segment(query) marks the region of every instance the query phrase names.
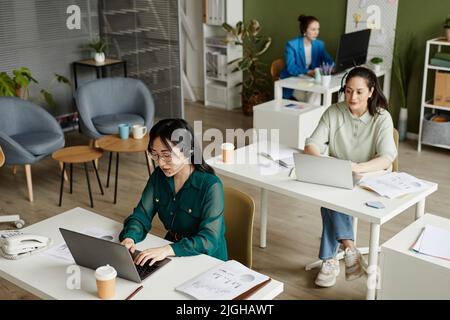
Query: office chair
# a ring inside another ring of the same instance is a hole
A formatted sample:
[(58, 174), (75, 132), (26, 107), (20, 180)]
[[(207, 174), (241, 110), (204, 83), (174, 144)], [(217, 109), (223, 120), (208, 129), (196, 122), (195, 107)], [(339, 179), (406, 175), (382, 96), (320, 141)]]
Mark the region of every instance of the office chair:
[(226, 234), (225, 235), (227, 243), (228, 258), (231, 260), (235, 260), (250, 268), (252, 267), (252, 243), (253, 223), (255, 208), (254, 200), (246, 194), (233, 188), (227, 187), (224, 190), (224, 214), (226, 230)]
[[(392, 169), (393, 173), (398, 171), (399, 163), (399, 157), (398, 153), (399, 143), (399, 135), (397, 129), (394, 128), (393, 133), (394, 142), (395, 142), (397, 150), (397, 156), (395, 160), (393, 161), (392, 165)], [(309, 264), (305, 267), (306, 272), (307, 271), (312, 270), (312, 269), (320, 267), (322, 263), (322, 260), (318, 260), (314, 262)], [(358, 219), (358, 218), (354, 217), (353, 218), (353, 225), (354, 241), (355, 247), (356, 245)], [(366, 247), (361, 247), (357, 249), (359, 250), (361, 254), (368, 254), (370, 248)], [(337, 259), (340, 260), (344, 258), (344, 252), (340, 251), (336, 256)], [(364, 268), (367, 268), (368, 266), (367, 262), (363, 258), (362, 261)]]
[[(14, 222), (16, 227), (18, 228), (22, 228), (24, 226), (25, 222), (22, 220), (21, 220), (19, 215), (6, 215), (4, 216), (0, 216), (0, 223), (7, 222)], [(1, 147), (0, 148), (0, 167), (2, 167), (5, 162), (5, 156)]]
[(281, 72), (284, 68), (285, 67), (285, 63), (284, 59), (280, 58), (273, 61), (270, 68), (270, 71), (273, 81), (275, 81), (279, 80), (280, 77), (279, 76)]

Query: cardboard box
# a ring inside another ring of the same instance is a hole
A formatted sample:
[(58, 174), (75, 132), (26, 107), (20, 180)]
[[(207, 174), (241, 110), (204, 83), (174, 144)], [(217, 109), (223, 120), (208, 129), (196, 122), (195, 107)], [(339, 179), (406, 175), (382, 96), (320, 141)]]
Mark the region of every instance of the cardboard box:
[(450, 109), (450, 73), (446, 72), (441, 72), (437, 71), (435, 77), (434, 97), (434, 101), (433, 104), (438, 106), (449, 107)]

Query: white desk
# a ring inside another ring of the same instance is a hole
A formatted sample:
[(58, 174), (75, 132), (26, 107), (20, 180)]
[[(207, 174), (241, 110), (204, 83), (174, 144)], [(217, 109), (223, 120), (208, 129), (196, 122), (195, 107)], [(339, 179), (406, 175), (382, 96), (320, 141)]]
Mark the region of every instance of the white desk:
[[(256, 164), (249, 163), (248, 159), (261, 159), (261, 156), (257, 156), (257, 152), (266, 151), (262, 146), (268, 144), (264, 142), (250, 145), (235, 151), (235, 164), (224, 164), (220, 156), (207, 160), (207, 163), (215, 169), (217, 173), (261, 188), (260, 247), (266, 247), (266, 242), (268, 207), (268, 191), (272, 191), (338, 211), (364, 220), (370, 223), (369, 268), (376, 270), (379, 244), (380, 226), (412, 206), (416, 204), (416, 220), (424, 214), (425, 202), (426, 197), (437, 190), (437, 184), (428, 181), (429, 187), (424, 191), (406, 196), (399, 199), (381, 199), (386, 207), (382, 209), (375, 209), (365, 206), (366, 201), (380, 201), (381, 197), (374, 193), (358, 187), (349, 190), (300, 182), (288, 177), (289, 169), (284, 169), (272, 175), (261, 174), (261, 167)], [(367, 290), (367, 299), (375, 299), (375, 288)], [(286, 147), (280, 146), (280, 150)]]
[(435, 299), (446, 300), (450, 299), (450, 261), (417, 253), (409, 249), (418, 238), (421, 232), (426, 225), (431, 225), (450, 230), (450, 220), (443, 217), (433, 215), (428, 213), (411, 224), (382, 245), (380, 257), (381, 281), (378, 293), (378, 299)]
[[(0, 276), (20, 287), (43, 299), (98, 299), (96, 293), (96, 285), (94, 270), (81, 267), (81, 289), (69, 290), (65, 284), (70, 274), (65, 273), (71, 263), (38, 254), (20, 260), (12, 261), (0, 257)], [(147, 278), (142, 284), (145, 287), (134, 296), (132, 300), (144, 299), (167, 300), (190, 299), (190, 297), (174, 290), (175, 287), (197, 275), (223, 262), (207, 255), (199, 255), (197, 256), (172, 258), (171, 262)], [(77, 232), (89, 227), (97, 227), (102, 229), (120, 231), (122, 224), (81, 208), (75, 208), (35, 224), (23, 229), (23, 232), (44, 235), (51, 237), (56, 245), (64, 242), (58, 228), (63, 227)], [(249, 299), (272, 299), (283, 291), (283, 283), (272, 279), (269, 283), (252, 295)], [(116, 299), (124, 299), (140, 285), (117, 277), (116, 291), (117, 289)], [(150, 247), (160, 246), (170, 242), (149, 234), (145, 240), (136, 245), (141, 250)]]
[[(316, 127), (325, 108), (321, 106), (316, 106), (289, 100), (282, 99), (278, 100), (273, 100), (254, 106), (253, 128), (258, 129), (277, 129), (279, 134), (279, 142), (287, 146), (300, 149), (304, 148), (306, 138), (310, 137)], [(291, 103), (304, 105), (304, 109), (296, 109), (284, 107)], [(268, 139), (270, 139), (270, 133), (268, 133)]]
[[(330, 85), (326, 87), (320, 84), (315, 84), (313, 78), (307, 76), (297, 77), (290, 77), (276, 81), (274, 85), (274, 100), (283, 99), (283, 88), (286, 88), (303, 91), (317, 93), (323, 95), (323, 101), (321, 105), (327, 108), (332, 104), (332, 94), (339, 91), (341, 87), (341, 81), (345, 73), (332, 76)], [(384, 76), (383, 86), (382, 90), (389, 101), (390, 87), (391, 71), (387, 69), (376, 72), (377, 77)]]

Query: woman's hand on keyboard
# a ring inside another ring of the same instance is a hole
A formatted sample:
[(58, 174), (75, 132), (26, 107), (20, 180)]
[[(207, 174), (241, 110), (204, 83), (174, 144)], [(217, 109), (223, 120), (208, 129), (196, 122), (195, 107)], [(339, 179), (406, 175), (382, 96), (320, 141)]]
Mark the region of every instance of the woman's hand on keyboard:
[(149, 266), (153, 265), (155, 262), (163, 260), (167, 257), (170, 256), (174, 256), (175, 254), (171, 246), (170, 245), (166, 245), (166, 246), (154, 248), (147, 249), (141, 252), (135, 257), (134, 262), (136, 265), (140, 265), (143, 266), (149, 260), (151, 260)]

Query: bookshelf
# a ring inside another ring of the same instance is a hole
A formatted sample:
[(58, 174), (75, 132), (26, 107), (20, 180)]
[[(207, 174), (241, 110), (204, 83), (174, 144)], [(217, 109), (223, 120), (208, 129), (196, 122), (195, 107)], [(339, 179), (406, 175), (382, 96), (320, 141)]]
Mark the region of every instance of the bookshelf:
[(434, 71), (435, 77), (437, 72), (441, 72), (450, 73), (450, 68), (434, 65), (432, 63), (431, 55), (437, 52), (443, 52), (443, 48), (447, 47), (447, 52), (450, 47), (450, 43), (441, 37), (429, 40), (426, 43), (426, 48), (424, 66), (421, 105), (418, 142), (417, 151), (421, 153), (421, 148), (422, 144), (448, 149), (450, 149), (450, 122), (446, 122), (440, 123), (431, 121), (431, 116), (437, 114), (437, 111), (450, 111), (450, 106), (440, 105), (432, 98), (429, 97), (429, 93), (432, 86), (430, 83), (429, 70)]
[(204, 7), (203, 40), (204, 80), (204, 99), (206, 107), (217, 107), (229, 110), (241, 107), (241, 86), (236, 86), (243, 81), (243, 76), (241, 71), (231, 72), (236, 68), (235, 64), (229, 65), (228, 63), (238, 58), (242, 57), (242, 46), (236, 46), (233, 42), (227, 43), (227, 34), (222, 28), (222, 23), (226, 22), (234, 27), (237, 22), (243, 20), (243, 0), (204, 0)]

